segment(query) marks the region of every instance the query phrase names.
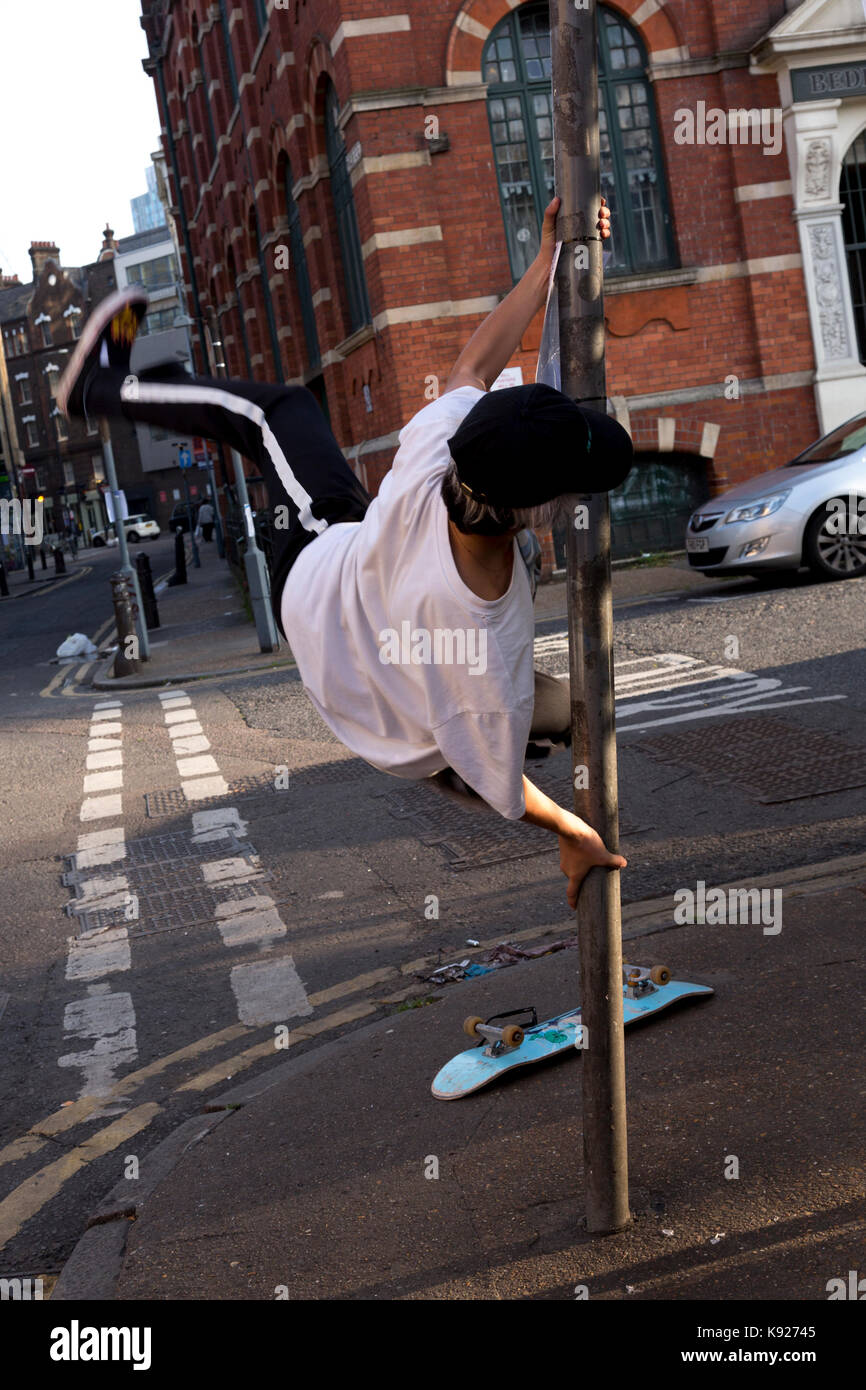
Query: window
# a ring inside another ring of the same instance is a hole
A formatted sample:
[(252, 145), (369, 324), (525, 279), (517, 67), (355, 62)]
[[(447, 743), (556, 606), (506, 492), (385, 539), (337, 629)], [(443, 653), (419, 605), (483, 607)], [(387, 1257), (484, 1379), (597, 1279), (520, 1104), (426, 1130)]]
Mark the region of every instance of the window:
[(293, 177), (288, 159), (284, 166), (284, 195), (289, 227), (289, 247), (290, 265), (294, 270), (301, 311), (303, 329), (307, 349), (308, 365), (312, 368), (318, 367), (321, 360), (305, 249), (298, 207), (292, 193)]
[(101, 455), (91, 455), (91, 478), (95, 484), (104, 483), (105, 479), (104, 470), (104, 463)]
[(52, 363), (45, 369), (45, 373), (50, 392), (52, 399), (56, 398), (60, 377), (60, 370), (58, 366)]
[(68, 439), (68, 431), (65, 418), (61, 413), (57, 412), (53, 416), (57, 441), (62, 443)]
[(226, 57), (233, 99), (234, 104), (238, 102), (239, 94), (230, 34), (226, 0), (219, 0), (219, 6)]
[(50, 320), (47, 315), (42, 314), (34, 321), (41, 331), (42, 347), (53, 346), (53, 340)]
[(840, 185), (840, 200), (843, 204), (842, 222), (860, 360), (866, 364), (866, 132), (861, 132), (845, 155), (842, 166)]
[(32, 403), (32, 397), (29, 379), (25, 377), (19, 381), (19, 404), (26, 405)]
[(371, 318), (353, 191), (348, 168), (344, 136), (338, 125), (339, 105), (335, 86), (329, 81), (326, 96), (326, 140), (333, 201), (348, 304), (349, 334), (370, 322)]
[(207, 120), (207, 129), (211, 164), (216, 159), (216, 137), (208, 89), (209, 85), (207, 71), (205, 66), (199, 31), (196, 24), (193, 35), (193, 40), (197, 56), (199, 69), (201, 74), (203, 95)]
[(82, 317), (81, 310), (75, 306), (71, 306), (64, 314), (72, 339), (76, 340), (80, 337)]
[(63, 461), (63, 475), (64, 487), (68, 489), (74, 489), (76, 485), (75, 470), (74, 462), (67, 460)]
[(29, 350), (25, 326), (20, 324), (4, 330), (4, 338), (6, 342), (6, 357), (13, 357), (27, 354)]
[(127, 282), (131, 285), (138, 285), (147, 290), (155, 290), (174, 287), (177, 279), (177, 267), (174, 255), (167, 255), (126, 267)]
[(139, 336), (146, 336), (152, 333), (164, 332), (174, 327), (175, 320), (180, 312), (177, 307), (164, 309), (151, 309), (146, 315), (139, 329)]
[(38, 433), (35, 421), (30, 420), (25, 423), (25, 437), (26, 447), (31, 448), (37, 447), (39, 443)]
[[(530, 3), (509, 14), (493, 30), (482, 53), (482, 78), (488, 85), (488, 114), (512, 273), (518, 280), (538, 252), (543, 211), (554, 194), (549, 11), (546, 4)], [(663, 175), (661, 152), (650, 86), (645, 77), (646, 58), (640, 38), (630, 24), (601, 7), (599, 29), (599, 106), (601, 187), (612, 211), (613, 235), (606, 247), (612, 252), (611, 273), (647, 270), (675, 264)]]
[(260, 33), (264, 31), (267, 26), (268, 19), (267, 14), (267, 10), (265, 0), (254, 0), (254, 7)]

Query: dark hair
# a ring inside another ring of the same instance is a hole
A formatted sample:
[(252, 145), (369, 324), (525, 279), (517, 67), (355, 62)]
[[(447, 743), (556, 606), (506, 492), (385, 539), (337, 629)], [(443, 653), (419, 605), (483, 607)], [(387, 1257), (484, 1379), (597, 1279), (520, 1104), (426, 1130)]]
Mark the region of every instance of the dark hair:
[(547, 529), (557, 514), (560, 504), (558, 499), (533, 508), (519, 508), (513, 509), (481, 502), (466, 493), (461, 485), (456, 465), (452, 460), (443, 477), (441, 488), (441, 495), (450, 519), (461, 533), (492, 536), (503, 535), (514, 528), (521, 529), (525, 527)]

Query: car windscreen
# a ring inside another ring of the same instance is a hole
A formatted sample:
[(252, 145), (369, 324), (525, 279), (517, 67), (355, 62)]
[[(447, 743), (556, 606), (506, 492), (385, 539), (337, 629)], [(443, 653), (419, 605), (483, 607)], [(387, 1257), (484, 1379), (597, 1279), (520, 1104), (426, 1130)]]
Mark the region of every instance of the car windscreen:
[(866, 447), (866, 413), (850, 420), (818, 441), (786, 465), (790, 467), (833, 461)]

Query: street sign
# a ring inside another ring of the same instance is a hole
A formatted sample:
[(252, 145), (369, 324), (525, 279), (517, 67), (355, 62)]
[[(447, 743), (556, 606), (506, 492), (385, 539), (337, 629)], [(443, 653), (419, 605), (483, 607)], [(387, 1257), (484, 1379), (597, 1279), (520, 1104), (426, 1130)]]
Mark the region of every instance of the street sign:
[(193, 461), (192, 455), (190, 449), (184, 448), (179, 450), (178, 459), (178, 463), (181, 468), (184, 469), (192, 467)]

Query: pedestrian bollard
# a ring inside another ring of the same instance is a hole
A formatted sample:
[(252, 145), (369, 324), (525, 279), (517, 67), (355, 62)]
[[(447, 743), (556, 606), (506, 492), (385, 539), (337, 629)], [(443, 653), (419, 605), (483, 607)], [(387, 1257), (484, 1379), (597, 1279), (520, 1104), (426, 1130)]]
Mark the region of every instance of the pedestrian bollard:
[(142, 552), (136, 556), (135, 561), (147, 629), (159, 628), (160, 624), (157, 602), (154, 589), (150, 560), (146, 554)]
[(66, 572), (65, 562), (61, 546), (56, 546), (52, 548), (52, 552), (56, 574), (62, 574)]
[(9, 589), (5, 566), (5, 564), (0, 560), (0, 596), (4, 597), (9, 596)]
[(187, 583), (187, 575), (184, 537), (182, 529), (178, 526), (175, 536), (175, 571), (168, 583), (172, 586)]
[(47, 560), (44, 546), (40, 546), (39, 552), (41, 563), (41, 567), (43, 571), (47, 569)]
[(34, 582), (34, 569), (32, 547), (25, 543), (25, 557), (28, 573), (29, 582)]
[(114, 676), (119, 677), (137, 673), (139, 669), (139, 640), (136, 629), (134, 599), (128, 576), (121, 572), (111, 575), (112, 596), (118, 645), (113, 667)]

